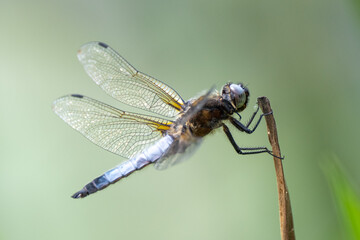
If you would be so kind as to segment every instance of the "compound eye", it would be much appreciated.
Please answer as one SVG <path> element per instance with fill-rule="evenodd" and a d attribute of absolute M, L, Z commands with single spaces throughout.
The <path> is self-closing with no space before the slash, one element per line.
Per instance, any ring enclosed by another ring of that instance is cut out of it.
<path fill-rule="evenodd" d="M 241 86 L 243 85 L 239 84 L 231 84 L 230 87 L 231 91 L 232 95 L 231 93 L 232 102 L 236 108 L 237 109 L 241 109 L 244 105 L 246 101 L 247 98 L 246 93 L 246 89 Z"/>
<path fill-rule="evenodd" d="M 244 89 L 239 85 L 235 84 L 231 84 L 230 87 L 231 91 L 237 95 L 240 95 L 244 93 Z"/>

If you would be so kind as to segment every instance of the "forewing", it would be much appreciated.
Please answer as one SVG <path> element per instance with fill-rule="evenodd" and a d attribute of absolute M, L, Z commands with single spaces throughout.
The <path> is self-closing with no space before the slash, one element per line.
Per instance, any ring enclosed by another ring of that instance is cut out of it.
<path fill-rule="evenodd" d="M 180 96 L 175 90 L 163 83 L 145 74 L 138 71 L 133 67 L 115 51 L 106 44 L 99 42 L 91 42 L 82 46 L 78 53 L 78 59 L 83 65 L 86 72 L 103 90 L 116 99 L 126 104 L 159 114 L 164 116 L 171 117 L 175 116 L 181 108 L 184 102 Z"/>
<path fill-rule="evenodd" d="M 131 113 L 123 111 L 93 99 L 80 95 L 68 95 L 54 101 L 53 105 L 53 109 L 56 114 L 72 127 L 77 130 L 94 143 L 103 148 L 109 151 L 124 157 L 130 158 L 137 154 L 147 145 L 152 143 L 161 137 L 173 122 L 154 117 Z"/>

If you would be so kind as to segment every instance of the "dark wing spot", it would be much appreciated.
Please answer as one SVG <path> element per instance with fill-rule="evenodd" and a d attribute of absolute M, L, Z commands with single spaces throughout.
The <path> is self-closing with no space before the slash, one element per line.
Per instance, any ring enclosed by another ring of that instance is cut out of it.
<path fill-rule="evenodd" d="M 108 45 L 104 43 L 100 42 L 98 43 L 100 47 L 101 46 L 105 48 L 108 48 Z"/>
<path fill-rule="evenodd" d="M 78 98 L 83 98 L 85 96 L 78 94 L 73 94 L 70 96 Z"/>

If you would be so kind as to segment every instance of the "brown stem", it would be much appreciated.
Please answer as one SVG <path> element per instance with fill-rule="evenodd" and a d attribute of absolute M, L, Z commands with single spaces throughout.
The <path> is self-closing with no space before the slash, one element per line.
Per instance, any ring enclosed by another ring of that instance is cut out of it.
<path fill-rule="evenodd" d="M 284 173 L 283 169 L 282 160 L 278 158 L 274 157 L 274 162 L 276 174 L 278 190 L 279 202 L 280 225 L 281 237 L 282 240 L 295 240 L 294 226 L 290 201 L 289 193 L 286 185 Z M 268 132 L 269 141 L 272 147 L 273 154 L 276 156 L 281 156 L 281 154 L 279 145 L 276 125 L 273 113 L 265 116 L 266 123 Z M 268 113 L 272 112 L 270 102 L 267 97 L 258 97 L 258 103 L 263 113 Z"/>

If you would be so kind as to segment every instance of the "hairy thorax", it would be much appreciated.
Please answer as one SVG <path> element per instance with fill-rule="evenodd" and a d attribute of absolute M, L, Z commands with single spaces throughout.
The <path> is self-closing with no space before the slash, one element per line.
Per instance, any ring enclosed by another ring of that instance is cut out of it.
<path fill-rule="evenodd" d="M 204 100 L 200 98 L 192 102 L 189 106 L 181 115 L 170 130 L 169 129 L 169 134 L 176 136 L 181 135 L 182 138 L 190 138 L 194 137 L 196 138 L 203 137 L 211 132 L 215 129 L 221 126 L 221 122 L 229 117 L 224 109 L 219 95 L 215 95 L 205 100 L 205 102 L 201 102 Z M 191 109 L 195 109 L 198 103 L 202 104 L 201 108 L 196 111 L 192 114 Z M 182 121 L 183 118 L 186 121 Z"/>

